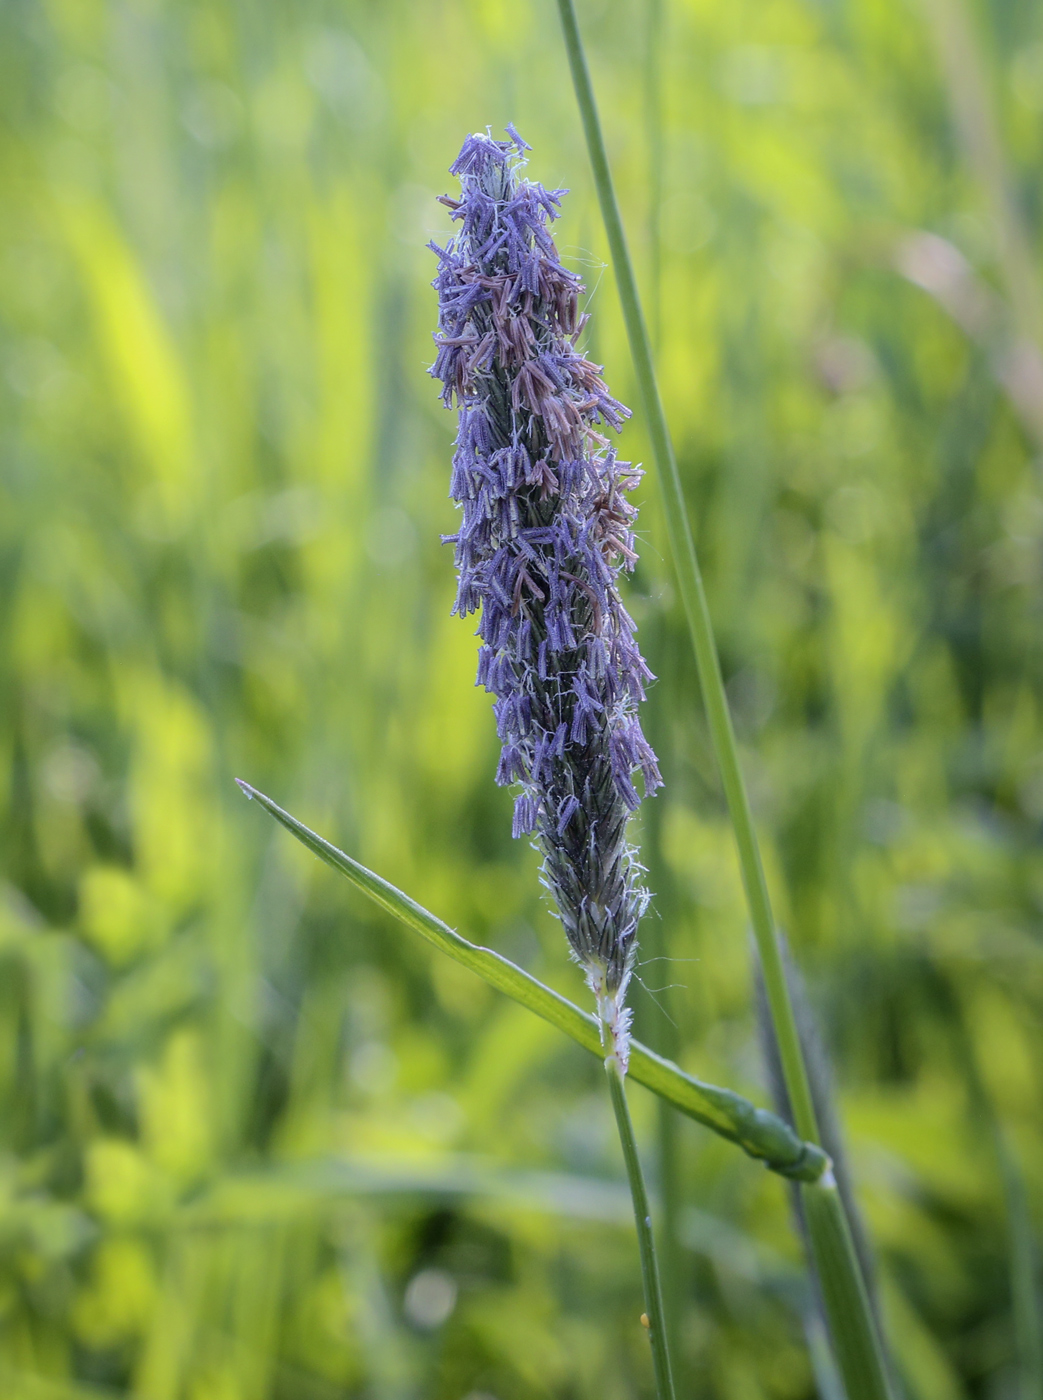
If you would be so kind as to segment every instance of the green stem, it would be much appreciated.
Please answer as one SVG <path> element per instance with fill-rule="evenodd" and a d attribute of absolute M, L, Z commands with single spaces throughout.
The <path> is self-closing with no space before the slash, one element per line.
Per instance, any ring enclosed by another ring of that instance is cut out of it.
<path fill-rule="evenodd" d="M 682 1199 L 681 1187 L 678 1121 L 675 1111 L 667 1101 L 657 1097 L 656 1104 L 657 1149 L 660 1207 L 660 1249 L 661 1273 L 664 1289 L 667 1338 L 679 1385 L 684 1389 L 684 1361 L 680 1346 L 681 1319 L 685 1282 L 682 1248 L 680 1242 Z"/>
<path fill-rule="evenodd" d="M 626 1095 L 623 1070 L 615 1054 L 609 1054 L 604 1061 L 632 1197 L 640 1254 L 648 1330 L 652 1350 L 658 1400 L 674 1400 L 674 1387 L 663 1304 L 649 1202 Z"/>
<path fill-rule="evenodd" d="M 739 850 L 741 868 L 796 1128 L 803 1138 L 818 1142 L 818 1131 L 811 1095 L 783 970 L 764 873 L 741 768 L 702 579 L 673 448 L 659 394 L 650 345 L 615 193 L 592 87 L 572 0 L 558 0 L 571 68 L 610 249 L 626 327 L 664 502 L 664 515 L 679 586 L 694 649 L 711 734 Z"/>
<path fill-rule="evenodd" d="M 836 1184 L 831 1180 L 821 1185 L 800 1189 L 808 1232 L 832 1342 L 849 1400 L 868 1400 L 872 1397 L 890 1398 L 891 1393 L 886 1364 L 864 1278 L 858 1261 L 847 1215 Z"/>
<path fill-rule="evenodd" d="M 665 520 L 679 586 L 694 649 L 709 726 L 738 847 L 741 868 L 784 1077 L 797 1131 L 804 1138 L 818 1144 L 819 1130 L 778 939 L 722 677 L 710 615 L 673 448 L 657 384 L 650 343 L 623 228 L 573 0 L 558 0 L 566 47 L 612 259 L 635 370 L 663 498 Z M 804 1189 L 812 1251 L 820 1275 L 831 1333 L 850 1400 L 887 1400 L 890 1392 L 882 1351 L 843 1206 L 829 1172 L 827 1185 Z"/>

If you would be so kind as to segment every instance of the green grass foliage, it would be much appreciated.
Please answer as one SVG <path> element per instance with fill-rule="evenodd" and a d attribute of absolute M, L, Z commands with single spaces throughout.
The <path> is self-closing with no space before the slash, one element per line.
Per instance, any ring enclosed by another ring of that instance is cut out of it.
<path fill-rule="evenodd" d="M 600 1066 L 582 1050 L 375 911 L 237 793 L 241 775 L 462 931 L 582 1002 L 583 991 L 537 886 L 535 853 L 510 839 L 509 796 L 492 785 L 497 746 L 488 697 L 474 688 L 474 628 L 453 617 L 448 468 L 453 426 L 425 375 L 435 310 L 426 240 L 449 227 L 435 199 L 465 131 L 517 121 L 543 182 L 571 186 L 558 241 L 592 288 L 590 346 L 621 398 L 637 396 L 552 0 L 9 0 L 0 10 L 0 811 L 0 1394 L 13 1400 L 414 1400 L 620 1400 L 652 1390 L 632 1221 Z M 908 1400 L 1030 1396 L 1034 1311 L 1030 1225 L 1042 1205 L 1043 679 L 1039 384 L 1023 345 L 1037 325 L 1043 25 L 1028 0 L 978 0 L 963 48 L 956 0 L 666 0 L 656 53 L 658 4 L 589 0 L 580 8 L 620 195 L 660 349 L 661 382 L 704 567 L 773 894 L 833 1056 L 854 1177 L 878 1259 L 881 1305 Z M 657 682 L 645 710 L 668 786 L 643 812 L 642 844 L 657 897 L 636 1001 L 640 1036 L 694 1074 L 765 1099 L 744 901 L 652 483 L 643 488 L 642 561 L 629 595 Z M 683 1393 L 728 1400 L 802 1400 L 829 1382 L 784 1183 L 693 1123 L 677 1121 L 670 1261 Z M 661 1129 L 651 1096 L 631 1090 L 638 1132 L 652 1166 Z M 639 418 L 624 433 L 625 456 L 648 456 Z M 1008 196 L 1024 224 L 1022 244 L 1006 238 Z"/>

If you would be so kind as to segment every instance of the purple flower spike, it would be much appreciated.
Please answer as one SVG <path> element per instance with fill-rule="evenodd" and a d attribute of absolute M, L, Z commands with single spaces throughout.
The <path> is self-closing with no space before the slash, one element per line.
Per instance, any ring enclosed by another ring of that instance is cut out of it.
<path fill-rule="evenodd" d="M 655 759 L 635 713 L 651 675 L 634 640 L 634 625 L 618 595 L 618 575 L 634 568 L 634 507 L 626 500 L 642 473 L 616 457 L 601 428 L 619 430 L 630 411 L 611 397 L 600 371 L 576 346 L 586 318 L 578 308 L 584 284 L 561 264 L 549 230 L 563 195 L 518 177 L 527 144 L 511 126 L 504 143 L 478 133 L 468 137 L 450 171 L 462 180 L 461 200 L 443 199 L 462 228 L 438 254 L 439 331 L 432 375 L 442 381 L 444 404 L 458 403 L 459 424 L 450 493 L 463 509 L 461 527 L 453 537 L 459 581 L 455 613 L 480 612 L 478 682 L 496 696 L 494 709 L 502 751 L 496 782 L 518 785 L 512 834 L 535 833 L 544 858 L 543 881 L 554 898 L 572 950 L 588 979 L 625 1070 L 630 1012 L 623 1005 L 636 954 L 636 929 L 649 900 L 626 829 L 640 799 L 633 778 L 640 769 L 646 795 L 662 784 Z"/>

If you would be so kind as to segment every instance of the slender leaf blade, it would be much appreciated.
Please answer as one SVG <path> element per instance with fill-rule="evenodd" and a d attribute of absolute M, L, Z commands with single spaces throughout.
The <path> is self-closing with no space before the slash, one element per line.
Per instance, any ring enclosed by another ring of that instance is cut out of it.
<path fill-rule="evenodd" d="M 247 783 L 236 780 L 245 795 L 261 805 L 315 855 L 343 875 L 375 903 L 484 980 L 552 1024 L 599 1058 L 603 1054 L 597 1020 L 495 951 L 472 943 L 394 886 L 341 851 Z M 823 1174 L 829 1160 L 819 1147 L 803 1142 L 783 1120 L 732 1091 L 701 1082 L 636 1041 L 632 1044 L 629 1076 L 667 1100 L 679 1110 L 734 1143 L 781 1174 L 798 1180 L 815 1181 Z"/>

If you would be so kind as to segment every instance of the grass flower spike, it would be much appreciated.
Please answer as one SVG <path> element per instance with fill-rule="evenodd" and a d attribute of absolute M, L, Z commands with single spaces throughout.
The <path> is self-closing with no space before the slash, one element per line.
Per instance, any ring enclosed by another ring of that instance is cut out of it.
<path fill-rule="evenodd" d="M 560 263 L 549 229 L 563 195 L 519 177 L 527 147 L 512 127 L 506 142 L 470 135 L 450 170 L 462 180 L 461 199 L 443 198 L 461 229 L 438 254 L 439 351 L 431 373 L 442 382 L 444 403 L 460 410 L 450 494 L 462 506 L 462 524 L 454 536 L 459 582 L 455 611 L 462 615 L 480 612 L 478 681 L 497 697 L 494 706 L 502 750 L 496 781 L 518 785 L 512 834 L 535 833 L 544 858 L 543 876 L 625 1072 L 629 1018 L 624 999 L 634 963 L 637 926 L 649 900 L 626 828 L 640 800 L 634 777 L 641 772 L 646 795 L 661 783 L 654 755 L 642 732 L 636 711 L 650 677 L 618 590 L 619 573 L 634 568 L 633 507 L 626 498 L 642 474 L 615 455 L 602 429 L 619 429 L 630 412 L 610 395 L 599 370 L 576 346 L 586 318 L 578 308 L 584 284 Z"/>

